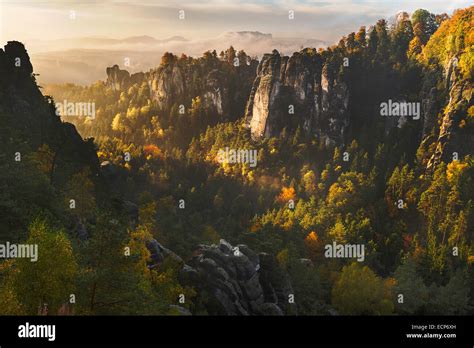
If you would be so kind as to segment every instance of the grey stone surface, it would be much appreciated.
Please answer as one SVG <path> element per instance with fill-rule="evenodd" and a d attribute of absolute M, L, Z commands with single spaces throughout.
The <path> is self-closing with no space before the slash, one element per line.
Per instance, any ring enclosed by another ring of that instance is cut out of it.
<path fill-rule="evenodd" d="M 182 266 L 178 279 L 182 285 L 193 287 L 199 293 L 205 293 L 211 297 L 208 301 L 208 313 L 216 315 L 280 315 L 284 313 L 284 309 L 277 304 L 291 291 L 291 285 L 287 285 L 289 280 L 281 275 L 275 260 L 268 257 L 268 261 L 263 263 L 271 268 L 261 268 L 260 256 L 245 245 L 233 246 L 225 240 L 221 240 L 218 245 L 199 245 L 192 259 Z M 164 258 L 172 253 L 155 240 L 151 240 L 146 244 L 152 255 L 152 263 L 162 263 Z"/>
<path fill-rule="evenodd" d="M 298 125 L 307 133 L 317 134 L 329 144 L 336 143 L 341 144 L 344 140 L 344 134 L 349 124 L 348 104 L 349 100 L 349 91 L 346 83 L 333 76 L 330 69 L 323 63 L 318 55 L 309 55 L 303 52 L 295 52 L 291 57 L 281 56 L 279 52 L 275 50 L 270 54 L 264 55 L 257 69 L 257 73 L 246 108 L 246 121 L 253 138 L 277 136 L 283 128 L 292 125 Z M 289 109 L 290 104 L 294 109 L 294 114 L 290 114 Z"/>

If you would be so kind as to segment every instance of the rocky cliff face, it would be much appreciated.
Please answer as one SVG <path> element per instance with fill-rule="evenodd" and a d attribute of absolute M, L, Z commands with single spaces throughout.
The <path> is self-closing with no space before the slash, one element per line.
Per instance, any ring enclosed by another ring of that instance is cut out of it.
<path fill-rule="evenodd" d="M 277 135 L 285 127 L 293 128 L 299 126 L 307 133 L 314 133 L 319 135 L 328 142 L 343 142 L 345 128 L 348 126 L 348 110 L 349 94 L 347 86 L 344 82 L 337 79 L 323 62 L 320 56 L 309 51 L 296 52 L 290 57 L 280 55 L 275 49 L 272 54 L 265 55 L 257 68 L 257 74 L 246 109 L 246 121 L 254 138 L 269 137 Z"/>
<path fill-rule="evenodd" d="M 0 225 L 0 234 L 3 239 L 22 240 L 27 238 L 29 215 L 25 212 L 44 211 L 59 216 L 62 197 L 59 192 L 73 175 L 86 168 L 90 170 L 92 181 L 100 182 L 99 163 L 93 140 L 83 140 L 73 124 L 61 121 L 56 112 L 52 98 L 43 96 L 36 82 L 29 56 L 23 44 L 16 41 L 9 41 L 0 52 L 0 157 L 2 161 L 2 178 L 0 182 L 3 204 L 2 213 L 3 219 Z M 66 227 L 83 238 L 88 235 L 83 224 L 74 217 L 66 216 Z M 45 152 L 51 161 L 42 171 L 37 168 L 40 156 L 44 156 Z M 19 161 L 13 160 L 18 153 Z M 57 192 L 57 196 L 53 192 Z"/>
<path fill-rule="evenodd" d="M 201 296 L 206 296 L 206 311 L 212 315 L 284 315 L 293 305 L 289 304 L 289 295 L 294 293 L 288 275 L 280 270 L 274 257 L 264 253 L 257 254 L 245 245 L 233 246 L 222 239 L 218 245 L 199 245 L 194 254 L 194 258 L 182 267 L 179 278 L 181 283 L 195 288 Z M 182 263 L 181 258 L 154 240 L 148 242 L 148 247 L 151 253 L 152 263 L 151 267 L 157 267 L 166 257 L 170 257 Z M 291 308 L 294 315 L 296 308 Z"/>
<path fill-rule="evenodd" d="M 108 87 L 116 91 L 123 90 L 135 83 L 138 83 L 142 81 L 144 77 L 144 73 L 141 72 L 130 75 L 128 71 L 120 69 L 118 65 L 116 65 L 107 68 L 106 71 L 108 77 L 106 82 Z"/>
<path fill-rule="evenodd" d="M 452 57 L 445 68 L 445 91 L 448 95 L 448 100 L 441 119 L 434 153 L 428 163 L 428 169 L 433 168 L 442 161 L 446 162 L 450 162 L 457 157 L 460 159 L 471 152 L 469 150 L 474 148 L 474 140 L 469 132 L 463 128 L 463 120 L 468 108 L 474 104 L 474 90 L 472 84 L 469 80 L 463 79 L 459 70 L 457 57 Z M 427 119 L 428 123 L 431 120 Z"/>
<path fill-rule="evenodd" d="M 114 90 L 124 90 L 133 84 L 146 82 L 149 88 L 151 98 L 164 110 L 168 110 L 174 105 L 189 105 L 192 98 L 199 96 L 207 109 L 212 111 L 225 120 L 233 120 L 245 114 L 245 119 L 253 138 L 269 137 L 278 135 L 284 127 L 293 130 L 300 126 L 307 134 L 316 133 L 327 143 L 343 143 L 345 131 L 349 124 L 348 115 L 349 90 L 345 82 L 335 76 L 332 70 L 323 61 L 320 55 L 311 50 L 306 50 L 294 53 L 291 57 L 281 55 L 275 49 L 272 54 L 266 54 L 259 63 L 254 60 L 236 67 L 216 59 L 213 64 L 205 63 L 197 59 L 193 65 L 180 60 L 172 61 L 146 73 L 130 75 L 127 71 L 119 69 L 117 65 L 107 69 L 107 85 Z"/>
<path fill-rule="evenodd" d="M 249 60 L 247 65 L 246 61 L 236 66 L 216 58 L 209 60 L 188 58 L 188 59 L 173 60 L 161 66 L 146 73 L 139 73 L 131 75 L 126 70 L 122 70 L 116 65 L 107 69 L 107 79 L 106 84 L 115 91 L 124 90 L 134 84 L 146 82 L 149 88 L 150 98 L 156 102 L 161 109 L 169 111 L 173 105 L 182 105 L 189 107 L 193 98 L 200 97 L 205 108 L 212 111 L 225 120 L 233 120 L 242 116 L 254 76 L 254 72 L 258 63 L 254 60 Z"/>
<path fill-rule="evenodd" d="M 59 170 L 64 169 L 72 172 L 76 169 L 88 165 L 94 174 L 98 172 L 99 164 L 93 143 L 89 141 L 84 141 L 72 123 L 64 122 L 57 116 L 52 99 L 47 96 L 43 96 L 36 83 L 30 58 L 23 44 L 16 41 L 9 41 L 4 49 L 0 49 L 0 112 L 2 116 L 2 126 L 4 131 L 8 130 L 9 137 L 2 138 L 2 145 L 7 146 L 11 143 L 19 143 L 23 140 L 28 146 L 28 150 L 36 151 L 39 146 L 47 144 L 56 155 L 58 160 L 55 169 Z M 61 163 L 62 159 L 67 157 L 71 165 L 67 167 Z M 54 177 L 50 176 L 52 182 Z"/>

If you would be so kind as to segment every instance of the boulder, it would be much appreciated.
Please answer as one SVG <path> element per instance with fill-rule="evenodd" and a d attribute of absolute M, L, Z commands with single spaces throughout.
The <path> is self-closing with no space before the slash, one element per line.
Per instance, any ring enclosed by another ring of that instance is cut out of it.
<path fill-rule="evenodd" d="M 279 304 L 287 302 L 288 294 L 292 292 L 288 277 L 284 275 L 274 259 L 266 254 L 257 254 L 246 245 L 242 244 L 235 247 L 225 240 L 221 240 L 218 245 L 198 245 L 193 258 L 186 263 L 183 263 L 178 275 L 178 281 L 184 286 L 194 287 L 198 294 L 206 294 L 206 311 L 212 315 L 282 315 L 286 310 Z M 146 245 L 151 254 L 152 262 L 152 267 L 160 264 L 168 256 L 176 258 L 182 262 L 181 258 L 152 238 Z M 263 255 L 263 262 L 260 261 Z"/>
<path fill-rule="evenodd" d="M 261 315 L 261 306 L 265 301 L 265 296 L 260 277 L 260 256 L 243 243 L 234 247 L 222 238 L 218 245 L 198 245 L 194 258 L 189 261 L 189 265 L 185 265 L 180 273 L 180 281 L 184 281 L 186 285 L 192 286 L 199 292 L 204 291 L 212 297 L 211 302 L 215 304 L 208 307 L 209 314 L 244 315 Z M 272 299 L 277 307 L 278 297 L 275 292 Z M 283 313 L 281 308 L 279 312 L 273 308 L 266 312 Z"/>

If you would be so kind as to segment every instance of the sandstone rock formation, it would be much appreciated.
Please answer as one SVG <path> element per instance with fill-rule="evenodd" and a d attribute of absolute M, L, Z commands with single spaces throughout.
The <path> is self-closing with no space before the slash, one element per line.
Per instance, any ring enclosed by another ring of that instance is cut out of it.
<path fill-rule="evenodd" d="M 241 244 L 234 247 L 225 240 L 221 240 L 219 245 L 199 245 L 192 259 L 185 265 L 180 257 L 153 239 L 146 245 L 151 253 L 152 261 L 150 267 L 156 267 L 167 257 L 171 257 L 182 266 L 179 277 L 180 282 L 184 285 L 192 286 L 203 296 L 207 298 L 206 304 L 208 313 L 212 315 L 284 315 L 287 308 L 289 296 L 293 291 L 289 277 L 280 270 L 274 257 L 264 253 L 257 254 L 245 245 Z"/>
<path fill-rule="evenodd" d="M 428 168 L 435 168 L 441 161 L 450 162 L 455 158 L 455 153 L 459 159 L 470 153 L 470 149 L 474 148 L 474 140 L 468 131 L 464 130 L 460 122 L 466 111 L 470 106 L 474 105 L 474 90 L 470 81 L 461 78 L 461 74 L 457 65 L 458 61 L 457 57 L 452 57 L 445 68 L 445 81 L 446 91 L 449 97 L 448 101 L 443 113 L 436 143 L 435 151 L 428 163 Z"/>
<path fill-rule="evenodd" d="M 191 104 L 193 98 L 200 97 L 203 104 L 206 109 L 213 112 L 223 120 L 234 120 L 243 115 L 244 108 L 254 77 L 254 72 L 258 64 L 256 60 L 249 60 L 249 64 L 242 63 L 238 66 L 234 66 L 216 58 L 210 58 L 211 62 L 201 59 L 196 60 L 188 59 L 175 59 L 145 73 L 138 73 L 130 75 L 128 71 L 120 69 L 117 65 L 107 68 L 107 86 L 116 91 L 125 90 L 135 83 L 141 84 L 146 82 L 149 92 L 149 97 L 163 110 L 168 111 L 175 105 L 184 105 L 187 109 Z"/>
<path fill-rule="evenodd" d="M 275 49 L 272 54 L 266 54 L 262 59 L 257 69 L 257 73 L 246 108 L 246 122 L 251 131 L 253 138 L 269 137 L 278 135 L 284 127 L 294 128 L 299 126 L 307 133 L 317 134 L 328 142 L 343 142 L 345 129 L 348 125 L 348 111 L 349 94 L 347 86 L 344 82 L 337 79 L 318 54 L 314 54 L 311 50 L 296 52 L 290 57 L 280 55 Z"/>
<path fill-rule="evenodd" d="M 127 88 L 131 85 L 135 83 L 141 82 L 145 76 L 143 72 L 139 72 L 131 75 L 128 71 L 120 69 L 118 65 L 116 65 L 107 68 L 106 71 L 108 77 L 107 80 L 107 86 L 116 91 L 123 90 Z"/>

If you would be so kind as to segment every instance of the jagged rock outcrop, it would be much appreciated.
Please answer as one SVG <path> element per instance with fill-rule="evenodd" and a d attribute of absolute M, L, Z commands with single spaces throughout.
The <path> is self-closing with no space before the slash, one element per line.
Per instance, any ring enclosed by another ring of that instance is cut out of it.
<path fill-rule="evenodd" d="M 428 163 L 427 169 L 435 168 L 441 161 L 450 162 L 457 157 L 460 159 L 471 152 L 474 147 L 474 140 L 471 134 L 463 128 L 461 120 L 464 118 L 468 108 L 474 105 L 474 89 L 471 82 L 463 78 L 458 66 L 458 58 L 454 56 L 449 61 L 445 69 L 445 85 L 449 98 L 441 120 L 435 150 Z"/>
<path fill-rule="evenodd" d="M 108 87 L 116 91 L 123 90 L 127 89 L 131 84 L 142 82 L 145 76 L 143 72 L 139 72 L 131 75 L 128 71 L 120 69 L 118 65 L 111 66 L 106 69 L 107 77 L 108 77 L 106 83 Z"/>
<path fill-rule="evenodd" d="M 292 308 L 288 302 L 289 295 L 294 293 L 289 275 L 280 268 L 275 257 L 272 255 L 265 253 L 261 253 L 259 254 L 261 265 L 260 278 L 266 303 L 271 303 L 277 306 L 282 312 L 287 313 L 292 309 L 292 314 L 294 314 L 294 308 Z"/>
<path fill-rule="evenodd" d="M 109 67 L 106 69 L 107 77 L 108 77 L 106 83 L 108 87 L 112 89 L 117 91 L 123 89 L 124 89 L 129 85 L 130 81 L 130 76 L 129 72 L 125 70 L 121 70 L 118 65 L 113 65 L 115 66 Z"/>
<path fill-rule="evenodd" d="M 307 133 L 316 133 L 329 142 L 335 141 L 342 142 L 345 129 L 348 125 L 348 107 L 349 95 L 347 85 L 335 77 L 332 72 L 323 62 L 320 56 L 309 51 L 296 52 L 290 57 L 280 55 L 275 49 L 272 54 L 266 54 L 262 59 L 257 69 L 257 74 L 246 109 L 246 121 L 254 138 L 269 137 L 278 135 L 284 127 L 294 128 L 299 126 Z"/>
<path fill-rule="evenodd" d="M 56 113 L 55 104 L 51 97 L 43 95 L 36 81 L 29 55 L 23 44 L 16 41 L 9 41 L 0 52 L 0 158 L 4 159 L 2 186 L 1 190 L 5 197 L 14 197 L 14 204 L 6 205 L 2 212 L 4 216 L 13 216 L 37 209 L 41 206 L 45 211 L 55 205 L 54 212 L 61 207 L 59 191 L 57 196 L 51 193 L 57 188 L 63 189 L 74 174 L 87 170 L 93 183 L 99 183 L 102 179 L 99 174 L 99 162 L 93 140 L 83 140 L 73 124 L 62 121 Z M 27 227 L 20 224 L 31 222 L 23 216 L 18 215 L 13 226 L 5 223 L 0 224 L 0 235 L 20 240 L 26 239 Z M 71 214 L 65 217 L 65 228 L 73 235 L 83 240 L 89 238 L 85 222 Z M 46 153 L 51 157 L 51 163 L 45 172 L 36 169 L 37 156 Z M 40 174 L 43 176 L 34 178 L 37 184 L 28 187 L 25 191 L 31 191 L 27 196 L 18 193 L 18 187 L 23 186 L 24 181 Z M 19 155 L 19 162 L 12 161 L 14 153 Z M 28 197 L 37 197 L 36 201 Z M 57 197 L 57 202 L 51 202 Z"/>
<path fill-rule="evenodd" d="M 3 81 L 5 76 L 11 75 L 15 76 L 21 80 L 17 82 L 21 82 L 22 79 L 29 79 L 33 72 L 33 68 L 28 54 L 23 44 L 17 41 L 9 41 L 2 51 L 0 48 L 0 72 L 2 72 L 2 79 Z"/>
<path fill-rule="evenodd" d="M 264 302 L 263 291 L 259 279 L 258 271 L 260 267 L 259 258 L 249 249 L 244 246 L 233 247 L 222 239 L 219 245 L 200 245 L 196 252 L 197 256 L 188 263 L 188 268 L 183 269 L 181 277 L 184 282 L 197 288 L 202 292 L 204 291 L 210 298 L 210 309 L 212 314 L 233 315 L 247 315 L 258 312 L 260 307 Z"/>
<path fill-rule="evenodd" d="M 158 102 L 158 103 L 162 108 L 172 104 L 173 100 L 178 100 L 180 96 L 184 95 L 185 87 L 185 78 L 181 70 L 178 66 L 170 64 L 163 68 L 151 71 L 147 80 L 149 86 L 152 99 Z"/>
<path fill-rule="evenodd" d="M 283 272 L 278 265 L 275 258 L 265 253 L 257 254 L 245 245 L 241 244 L 234 247 L 225 240 L 221 240 L 219 245 L 199 245 L 196 250 L 193 259 L 184 264 L 182 259 L 170 250 L 165 248 L 155 240 L 151 240 L 146 244 L 151 253 L 151 268 L 157 267 L 166 257 L 170 257 L 182 266 L 179 276 L 180 282 L 184 285 L 191 286 L 197 290 L 200 295 L 206 297 L 206 311 L 212 315 L 284 315 L 289 307 L 288 299 L 293 290 L 288 275 Z"/>
<path fill-rule="evenodd" d="M 316 114 L 315 131 L 319 136 L 325 140 L 326 144 L 331 143 L 343 144 L 345 132 L 349 125 L 349 114 L 348 110 L 349 100 L 349 90 L 347 84 L 343 81 L 336 78 L 331 68 L 326 64 L 323 68 L 321 78 L 321 97 L 318 96 L 316 100 L 321 99 L 321 107 L 316 102 Z"/>
<path fill-rule="evenodd" d="M 437 115 L 439 107 L 437 100 L 438 94 L 436 87 L 432 86 L 429 86 L 429 90 L 426 94 L 425 99 L 424 97 L 422 101 L 423 109 L 423 122 L 422 135 L 422 139 L 425 139 L 431 133 L 433 129 L 436 125 Z"/>
<path fill-rule="evenodd" d="M 159 243 L 154 239 L 152 239 L 146 243 L 147 249 L 150 251 L 152 263 L 151 262 L 151 267 L 153 267 L 163 262 L 166 257 L 170 257 L 174 260 L 179 263 L 182 263 L 183 261 L 179 256 Z"/>
<path fill-rule="evenodd" d="M 117 65 L 107 68 L 107 87 L 117 91 L 124 90 L 136 83 L 141 84 L 145 82 L 148 86 L 149 96 L 163 110 L 170 111 L 172 107 L 183 105 L 186 109 L 191 106 L 193 98 L 200 97 L 204 107 L 208 110 L 213 111 L 218 116 L 226 120 L 233 120 L 242 116 L 254 76 L 254 72 L 258 62 L 250 59 L 248 64 L 243 63 L 235 66 L 216 58 L 207 58 L 214 61 L 183 59 L 173 59 L 157 68 L 145 73 L 139 73 L 131 75 L 125 70 L 121 70 Z"/>
<path fill-rule="evenodd" d="M 62 122 L 56 113 L 52 99 L 47 96 L 43 96 L 36 82 L 33 72 L 33 68 L 27 51 L 22 43 L 15 41 L 9 41 L 0 52 L 0 112 L 4 115 L 2 120 L 5 129 L 14 130 L 15 139 L 2 139 L 5 145 L 10 142 L 17 142 L 24 140 L 33 151 L 43 144 L 47 144 L 56 157 L 55 166 L 50 174 L 50 181 L 55 183 L 58 177 L 54 175 L 55 170 L 63 170 L 70 174 L 85 166 L 89 166 L 93 175 L 97 174 L 99 170 L 99 163 L 93 142 L 89 140 L 84 141 L 72 123 Z M 68 158 L 68 166 L 63 163 L 63 158 Z"/>

